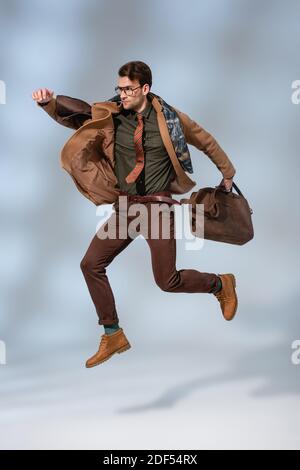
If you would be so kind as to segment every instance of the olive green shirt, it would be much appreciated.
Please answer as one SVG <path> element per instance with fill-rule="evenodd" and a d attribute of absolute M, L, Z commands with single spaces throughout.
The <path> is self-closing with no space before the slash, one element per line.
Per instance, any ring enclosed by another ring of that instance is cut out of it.
<path fill-rule="evenodd" d="M 136 111 L 123 109 L 120 113 L 113 116 L 115 131 L 115 171 L 120 189 L 131 194 L 149 194 L 165 190 L 169 183 L 175 177 L 175 171 L 170 158 L 163 143 L 159 130 L 156 112 L 150 101 L 148 100 L 146 107 L 142 112 L 144 124 L 142 141 L 143 145 L 145 163 L 142 171 L 137 180 L 133 183 L 129 184 L 125 181 L 125 177 L 132 171 L 136 164 L 136 155 L 134 141 L 134 133 L 138 123 Z"/>

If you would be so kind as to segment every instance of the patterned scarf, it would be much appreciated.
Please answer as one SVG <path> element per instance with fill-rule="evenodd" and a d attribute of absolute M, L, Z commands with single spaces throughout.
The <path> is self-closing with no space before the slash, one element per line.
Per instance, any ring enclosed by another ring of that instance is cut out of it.
<path fill-rule="evenodd" d="M 185 138 L 182 126 L 178 116 L 174 109 L 168 104 L 159 96 L 149 91 L 149 95 L 157 98 L 162 107 L 162 111 L 166 121 L 168 129 L 169 134 L 177 157 L 183 169 L 189 173 L 193 173 L 193 169 L 190 154 Z M 120 102 L 120 97 L 118 94 L 106 101 Z"/>

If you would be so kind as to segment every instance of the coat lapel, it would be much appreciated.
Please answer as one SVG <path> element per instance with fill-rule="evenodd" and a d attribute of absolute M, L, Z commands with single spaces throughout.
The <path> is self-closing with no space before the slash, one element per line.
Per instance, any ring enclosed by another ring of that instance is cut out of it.
<path fill-rule="evenodd" d="M 186 189 L 187 187 L 186 191 L 190 190 L 196 183 L 191 180 L 185 172 L 182 167 L 176 155 L 172 141 L 169 134 L 167 124 L 164 116 L 162 111 L 162 107 L 157 98 L 155 96 L 152 101 L 152 104 L 157 114 L 158 125 L 163 142 L 169 155 L 173 165 L 176 173 L 181 183 Z"/>

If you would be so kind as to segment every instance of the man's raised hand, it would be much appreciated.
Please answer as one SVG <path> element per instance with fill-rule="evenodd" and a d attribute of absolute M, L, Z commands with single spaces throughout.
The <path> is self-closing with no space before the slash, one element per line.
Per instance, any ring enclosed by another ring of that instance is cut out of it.
<path fill-rule="evenodd" d="M 46 88 L 42 88 L 32 92 L 32 99 L 39 103 L 45 103 L 49 102 L 52 98 L 55 92 Z"/>

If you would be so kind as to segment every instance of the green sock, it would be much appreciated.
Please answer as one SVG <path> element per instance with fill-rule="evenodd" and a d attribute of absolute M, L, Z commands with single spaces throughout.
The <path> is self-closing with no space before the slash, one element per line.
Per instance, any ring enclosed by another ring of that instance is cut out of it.
<path fill-rule="evenodd" d="M 119 329 L 121 328 L 119 327 L 118 323 L 114 324 L 108 325 L 104 325 L 105 333 L 105 334 L 109 335 L 114 333 Z"/>
<path fill-rule="evenodd" d="M 222 288 L 222 282 L 220 277 L 218 275 L 218 279 L 216 287 L 215 286 L 214 290 L 211 290 L 211 293 L 215 293 L 221 290 Z"/>

